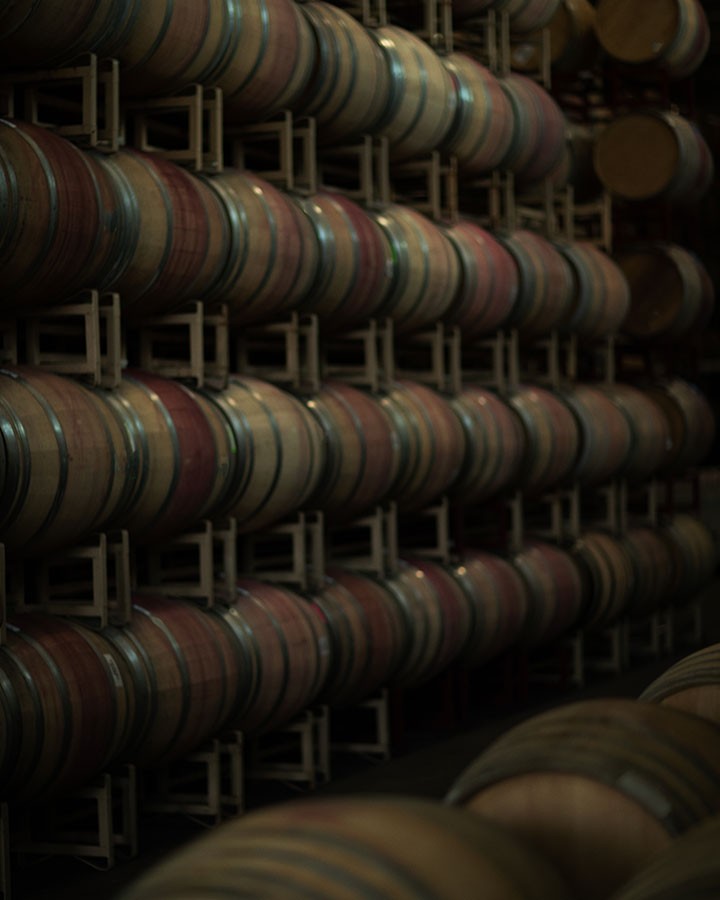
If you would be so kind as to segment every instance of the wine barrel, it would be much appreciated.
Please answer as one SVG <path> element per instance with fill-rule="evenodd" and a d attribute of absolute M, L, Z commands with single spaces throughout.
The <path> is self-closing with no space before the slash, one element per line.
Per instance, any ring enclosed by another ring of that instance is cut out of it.
<path fill-rule="evenodd" d="M 586 574 L 586 588 L 584 595 L 585 612 L 583 616 L 582 626 L 584 631 L 597 630 L 610 626 L 626 613 L 629 606 L 634 586 L 634 575 L 631 561 L 627 550 L 621 542 L 610 535 L 600 531 L 594 530 L 583 532 L 573 548 L 573 557 Z"/>
<path fill-rule="evenodd" d="M 0 427 L 4 448 L 4 478 L 0 488 L 0 533 L 2 542 L 14 553 L 42 554 L 76 542 L 92 530 L 102 527 L 112 510 L 117 484 L 132 476 L 132 471 L 122 471 L 123 452 L 113 444 L 90 391 L 73 380 L 26 366 L 0 368 Z"/>
<path fill-rule="evenodd" d="M 319 262 L 316 279 L 302 301 L 302 310 L 319 315 L 324 330 L 336 330 L 367 322 L 381 307 L 390 288 L 393 270 L 393 260 L 390 247 L 377 223 L 360 207 L 338 193 L 323 192 L 307 198 L 294 197 L 295 201 L 312 225 L 319 249 Z"/>
<path fill-rule="evenodd" d="M 522 636 L 522 645 L 532 647 L 547 644 L 569 632 L 585 615 L 585 597 L 581 575 L 576 562 L 570 554 L 551 544 L 540 541 L 527 541 L 520 552 L 515 555 L 512 562 L 527 584 L 529 600 L 526 627 Z"/>
<path fill-rule="evenodd" d="M 649 685 L 640 696 L 640 700 L 660 704 L 681 710 L 720 725 L 720 645 L 714 644 L 689 655 L 672 665 Z"/>
<path fill-rule="evenodd" d="M 322 509 L 333 520 L 349 519 L 370 509 L 386 498 L 395 480 L 400 462 L 399 451 L 392 424 L 379 401 L 369 394 L 342 383 L 328 382 L 323 384 L 319 392 L 306 400 L 306 407 L 322 429 L 326 450 L 326 466 L 317 488 L 310 501 L 314 507 Z"/>
<path fill-rule="evenodd" d="M 317 273 L 320 251 L 316 235 L 310 222 L 286 195 L 269 183 L 251 173 L 227 170 L 221 175 L 206 179 L 206 183 L 221 204 L 229 223 L 229 250 L 222 278 L 211 292 L 211 300 L 227 303 L 231 319 L 237 323 L 269 321 L 295 309 L 308 294 Z"/>
<path fill-rule="evenodd" d="M 314 597 L 313 602 L 326 623 L 330 640 L 330 665 L 325 689 L 318 699 L 335 707 L 352 706 L 368 698 L 391 680 L 406 652 L 407 634 L 399 609 L 382 585 L 365 575 L 331 567 L 321 593 Z"/>
<path fill-rule="evenodd" d="M 0 193 L 3 205 L 3 220 L 0 224 L 0 265 L 4 274 L 0 303 L 4 310 L 25 311 L 32 306 L 49 306 L 66 299 L 82 289 L 107 286 L 107 271 L 123 251 L 121 240 L 124 224 L 124 210 L 104 172 L 93 156 L 82 152 L 70 142 L 39 126 L 0 119 Z"/>
<path fill-rule="evenodd" d="M 128 528 L 137 541 L 157 541 L 187 529 L 195 524 L 208 511 L 208 503 L 217 491 L 218 468 L 228 447 L 216 444 L 216 437 L 195 394 L 177 382 L 130 368 L 125 373 L 121 384 L 116 391 L 102 394 L 101 399 L 110 406 L 129 434 L 134 432 L 134 442 L 139 451 L 138 467 L 136 471 L 137 493 L 123 515 L 116 515 L 110 524 L 114 527 Z"/>
<path fill-rule="evenodd" d="M 461 276 L 460 261 L 453 245 L 443 231 L 426 217 L 407 206 L 392 203 L 380 211 L 371 213 L 390 245 L 394 266 L 391 286 L 380 313 L 393 319 L 396 332 L 406 333 L 432 325 L 448 311 L 457 295 Z"/>
<path fill-rule="evenodd" d="M 34 613 L 14 616 L 8 626 L 8 640 L 0 658 L 6 699 L 12 698 L 17 717 L 11 726 L 19 740 L 19 753 L 9 775 L 5 797 L 23 801 L 79 787 L 108 763 L 115 744 L 122 709 L 116 702 L 116 688 L 107 665 L 83 636 L 84 631 L 58 618 Z"/>
<path fill-rule="evenodd" d="M 702 5 L 696 0 L 619 0 L 600 0 L 597 11 L 596 30 L 601 44 L 608 54 L 615 59 L 635 66 L 652 64 L 671 78 L 684 78 L 692 74 L 704 60 L 710 46 L 710 29 Z"/>
<path fill-rule="evenodd" d="M 440 146 L 452 126 L 457 106 L 457 96 L 452 78 L 433 49 L 425 42 L 408 31 L 395 26 L 386 26 L 370 31 L 385 56 L 392 80 L 390 105 L 379 127 L 379 133 L 388 138 L 391 156 L 396 159 L 404 159 L 429 153 Z"/>
<path fill-rule="evenodd" d="M 662 469 L 672 451 L 672 438 L 668 421 L 662 409 L 648 394 L 628 385 L 616 384 L 601 389 L 626 417 L 632 433 L 632 440 L 630 452 L 626 459 L 622 472 L 625 477 L 636 480 L 644 480 Z"/>
<path fill-rule="evenodd" d="M 625 114 L 612 121 L 598 136 L 594 153 L 594 163 L 597 174 L 604 186 L 617 197 L 629 200 L 645 200 L 660 198 L 677 203 L 694 203 L 708 190 L 713 178 L 713 159 L 711 151 L 695 125 L 674 112 L 654 110 Z"/>
<path fill-rule="evenodd" d="M 151 314 L 172 311 L 187 301 L 211 294 L 223 272 L 229 251 L 229 228 L 225 214 L 214 193 L 201 181 L 177 166 L 156 155 L 125 148 L 117 154 L 96 156 L 118 197 L 126 218 L 122 239 L 123 266 L 113 266 L 108 286 L 121 294 L 124 314 L 129 319 L 141 319 Z"/>
<path fill-rule="evenodd" d="M 468 220 L 461 220 L 445 230 L 459 257 L 461 277 L 459 288 L 451 306 L 443 317 L 448 324 L 459 326 L 464 340 L 470 340 L 494 332 L 505 324 L 511 316 L 517 300 L 519 289 L 519 275 L 518 268 L 511 255 L 501 242 L 478 225 Z"/>
<path fill-rule="evenodd" d="M 547 26 L 549 32 L 550 48 L 550 61 L 553 68 L 562 73 L 573 73 L 583 69 L 592 69 L 597 58 L 599 49 L 595 29 L 596 11 L 588 0 L 561 0 Z M 511 47 L 511 67 L 521 72 L 532 73 L 540 70 L 541 64 L 542 32 L 529 33 L 527 40 L 514 42 Z"/>
<path fill-rule="evenodd" d="M 200 408 L 212 434 L 212 445 L 214 449 L 215 459 L 213 470 L 214 477 L 206 498 L 199 511 L 199 517 L 213 516 L 218 509 L 222 509 L 226 506 L 239 475 L 241 464 L 236 436 L 219 406 L 213 402 L 210 394 L 199 391 L 193 391 L 193 399 Z"/>
<path fill-rule="evenodd" d="M 509 100 L 514 120 L 513 140 L 501 166 L 512 171 L 520 184 L 534 184 L 549 176 L 561 163 L 566 152 L 566 122 L 564 114 L 550 94 L 534 81 L 525 76 L 514 73 L 499 80 Z"/>
<path fill-rule="evenodd" d="M 518 230 L 502 238 L 502 242 L 512 257 L 518 269 L 519 289 L 517 300 L 509 323 L 518 328 L 522 336 L 537 337 L 565 324 L 573 309 L 574 293 L 573 275 L 570 264 L 554 245 L 538 234 L 525 230 Z"/>
<path fill-rule="evenodd" d="M 647 340 L 670 341 L 701 330 L 708 324 L 713 312 L 715 299 L 713 283 L 700 260 L 685 249 L 676 245 L 658 243 L 636 247 L 619 255 L 617 261 L 629 284 L 631 301 L 629 312 L 622 329 L 633 337 Z"/>
<path fill-rule="evenodd" d="M 301 402 L 288 393 L 266 382 L 248 376 L 231 376 L 226 389 L 206 396 L 218 406 L 226 418 L 234 438 L 239 461 L 228 493 L 215 511 L 216 516 L 231 515 L 236 517 L 239 531 L 247 532 L 266 527 L 302 507 L 318 486 L 325 464 L 326 454 L 322 430 Z"/>
<path fill-rule="evenodd" d="M 464 900 L 481 884 L 484 900 L 567 900 L 568 895 L 559 877 L 544 860 L 512 836 L 466 812 L 424 800 L 387 796 L 311 799 L 260 810 L 225 825 L 179 852 L 122 893 L 122 900 L 195 900 L 209 896 L 261 896 L 270 892 L 278 896 L 311 896 L 320 900 L 351 897 Z"/>
<path fill-rule="evenodd" d="M 715 432 L 715 418 L 713 410 L 707 399 L 696 387 L 680 378 L 675 378 L 644 389 L 663 410 L 669 423 L 672 443 L 672 453 L 665 470 L 672 474 L 681 473 L 701 463 L 707 455 L 713 443 Z"/>
<path fill-rule="evenodd" d="M 526 438 L 522 425 L 514 411 L 496 395 L 490 391 L 467 384 L 451 402 L 452 407 L 460 420 L 464 429 L 466 450 L 461 471 L 453 487 L 453 493 L 465 503 L 482 502 L 516 484 L 526 455 Z"/>
<path fill-rule="evenodd" d="M 670 544 L 676 548 L 679 558 L 679 581 L 673 601 L 679 605 L 692 600 L 700 589 L 704 587 L 711 581 L 720 561 L 716 538 L 705 523 L 694 516 L 687 514 L 677 514 L 663 527 L 662 532 Z"/>
<path fill-rule="evenodd" d="M 392 423 L 394 436 L 399 448 L 399 463 L 395 473 L 397 477 L 392 486 L 392 495 L 402 509 L 420 509 L 430 504 L 453 485 L 460 472 L 466 452 L 466 440 L 463 428 L 449 401 L 437 392 L 423 385 L 403 379 L 390 384 L 381 402 Z"/>
<path fill-rule="evenodd" d="M 299 104 L 304 113 L 315 117 L 318 128 L 318 139 L 322 144 L 354 139 L 377 130 L 391 99 L 391 74 L 380 46 L 357 20 L 337 6 L 317 0 L 300 5 L 300 9 L 307 17 L 315 37 L 318 49 L 314 69 L 305 93 Z"/>
<path fill-rule="evenodd" d="M 521 486 L 528 492 L 539 493 L 560 483 L 569 476 L 575 466 L 580 444 L 579 428 L 575 418 L 568 407 L 550 391 L 534 386 L 520 386 L 516 392 L 510 396 L 509 402 L 520 418 L 525 434 L 526 451 L 521 472 Z"/>
<path fill-rule="evenodd" d="M 589 242 L 575 242 L 568 244 L 558 244 L 557 248 L 571 268 L 574 286 L 572 311 L 565 323 L 566 330 L 585 338 L 593 339 L 615 334 L 621 329 L 630 309 L 630 289 L 626 278 L 620 267 L 606 254 Z"/>
<path fill-rule="evenodd" d="M 486 68 L 471 57 L 460 53 L 453 53 L 443 58 L 443 63 L 453 79 L 458 100 L 458 105 L 453 124 L 444 141 L 444 148 L 456 157 L 460 171 L 473 174 L 490 172 L 501 164 L 509 151 L 513 137 L 514 121 L 510 102 L 495 76 Z"/>
<path fill-rule="evenodd" d="M 249 656 L 257 661 L 258 673 L 256 685 L 241 714 L 227 724 L 251 734 L 266 732 L 285 724 L 311 704 L 324 687 L 330 662 L 327 629 L 308 601 L 286 589 L 247 578 L 238 580 L 236 595 L 230 608 L 222 610 L 221 615 L 234 632 L 236 640 Z"/>
<path fill-rule="evenodd" d="M 613 896 L 613 900 L 712 900 L 720 890 L 720 860 L 717 854 L 717 849 L 720 838 L 720 817 L 714 816 L 706 822 L 676 840 L 666 853 L 650 862 L 648 866 Z"/>
<path fill-rule="evenodd" d="M 528 589 L 525 582 L 515 568 L 501 557 L 480 551 L 471 550 L 465 553 L 461 562 L 449 569 L 470 599 L 474 611 L 473 625 L 459 659 L 463 665 L 472 668 L 481 666 L 517 644 L 526 629 L 530 602 Z"/>
<path fill-rule="evenodd" d="M 486 750 L 458 779 L 448 799 L 507 827 L 530 842 L 561 870 L 574 896 L 597 900 L 607 897 L 646 865 L 652 857 L 667 850 L 673 839 L 720 810 L 720 730 L 705 721 L 664 707 L 621 699 L 600 699 L 571 704 L 536 716 L 509 731 Z"/>
<path fill-rule="evenodd" d="M 638 620 L 645 618 L 666 606 L 673 596 L 677 577 L 677 564 L 668 542 L 657 529 L 646 527 L 634 527 L 627 530 L 623 540 L 633 568 L 633 587 L 628 606 L 628 613 L 631 619 Z"/>
<path fill-rule="evenodd" d="M 631 451 L 633 436 L 631 425 L 626 416 L 612 401 L 605 392 L 591 385 L 577 384 L 573 389 L 564 391 L 561 397 L 575 415 L 580 432 L 580 451 L 574 469 L 574 475 L 577 481 L 584 485 L 605 483 L 615 477 L 625 466 Z"/>

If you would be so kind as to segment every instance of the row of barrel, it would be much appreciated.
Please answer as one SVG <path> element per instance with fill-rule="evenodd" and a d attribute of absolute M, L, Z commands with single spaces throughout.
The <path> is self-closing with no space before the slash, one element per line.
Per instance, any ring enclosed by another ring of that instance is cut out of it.
<path fill-rule="evenodd" d="M 408 687 L 421 685 L 453 663 L 469 668 L 480 667 L 505 652 L 545 646 L 576 628 L 595 630 L 621 617 L 644 618 L 658 607 L 689 602 L 710 579 L 717 565 L 717 548 L 710 532 L 698 519 L 680 514 L 661 529 L 635 528 L 620 539 L 596 530 L 587 532 L 570 552 L 543 541 L 531 540 L 510 561 L 484 551 L 469 551 L 460 563 L 446 566 L 411 556 L 400 561 L 397 573 L 382 580 L 341 568 L 330 568 L 318 594 L 308 599 L 281 587 L 243 577 L 227 603 L 205 611 L 187 602 L 155 596 L 135 595 L 131 623 L 96 632 L 74 622 L 37 613 L 10 615 L 7 644 L 0 649 L 0 795 L 22 801 L 78 786 L 115 761 L 154 766 L 182 758 L 209 738 L 232 728 L 258 735 L 283 725 L 314 702 L 339 707 L 356 705 L 386 685 Z"/>
<path fill-rule="evenodd" d="M 444 804 L 395 795 L 329 797 L 275 806 L 233 821 L 179 850 L 123 892 L 123 900 L 155 900 L 253 894 L 306 892 L 325 900 L 361 895 L 386 900 L 392 898 L 461 900 L 476 893 L 479 883 L 486 900 L 714 900 L 720 893 L 720 866 L 717 853 L 720 821 L 720 644 L 686 657 L 663 674 L 637 700 L 601 699 L 572 703 L 535 716 L 500 736 L 455 781 Z"/>
<path fill-rule="evenodd" d="M 234 516 L 242 534 L 267 527 L 302 508 L 323 510 L 331 523 L 347 521 L 392 498 L 404 512 L 425 508 L 447 492 L 465 506 L 481 503 L 508 490 L 520 489 L 532 496 L 572 481 L 590 487 L 620 477 L 639 482 L 657 474 L 678 474 L 702 461 L 712 443 L 715 419 L 705 397 L 680 378 L 641 389 L 623 384 L 603 385 L 579 384 L 561 393 L 526 384 L 505 398 L 485 388 L 467 385 L 458 396 L 447 397 L 420 383 L 400 379 L 379 395 L 339 382 L 325 382 L 317 393 L 301 398 L 254 377 L 232 376 L 225 391 L 193 390 L 172 380 L 134 370 L 126 371 L 119 389 L 96 391 L 71 379 L 26 366 L 0 369 L 0 404 L 3 441 L 0 447 L 0 537 L 11 554 L 39 555 L 74 543 L 90 532 L 126 528 L 138 543 L 159 542 L 209 519 Z"/>
<path fill-rule="evenodd" d="M 714 286 L 698 258 L 676 245 L 652 244 L 629 249 L 615 261 L 588 242 L 554 244 L 530 230 L 494 235 L 468 219 L 444 227 L 400 203 L 367 212 L 339 193 L 327 190 L 306 198 L 284 193 L 253 173 L 228 170 L 221 176 L 198 178 L 156 156 L 129 149 L 108 157 L 85 153 L 50 132 L 28 124 L 0 121 L 0 192 L 5 204 L 0 230 L 0 260 L 4 273 L 2 308 L 22 314 L 34 306 L 50 306 L 87 287 L 119 291 L 128 322 L 175 309 L 191 299 L 226 303 L 233 323 L 269 322 L 297 309 L 318 315 L 326 332 L 351 327 L 374 317 L 392 317 L 398 332 L 412 332 L 441 320 L 460 327 L 466 341 L 513 326 L 529 339 L 559 327 L 591 340 L 626 329 L 635 337 L 672 340 L 704 328 L 714 311 Z"/>

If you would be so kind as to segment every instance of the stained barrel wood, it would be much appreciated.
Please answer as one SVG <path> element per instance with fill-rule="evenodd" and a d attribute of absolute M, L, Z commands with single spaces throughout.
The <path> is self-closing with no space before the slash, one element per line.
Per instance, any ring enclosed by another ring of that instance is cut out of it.
<path fill-rule="evenodd" d="M 687 656 L 671 666 L 650 684 L 640 696 L 640 700 L 660 704 L 681 710 L 720 725 L 720 645 L 714 644 Z"/>
<path fill-rule="evenodd" d="M 530 598 L 526 583 L 515 568 L 501 557 L 481 551 L 472 550 L 465 553 L 461 562 L 449 569 L 470 599 L 473 607 L 473 625 L 459 659 L 462 664 L 471 668 L 483 665 L 518 643 L 527 626 Z"/>
<path fill-rule="evenodd" d="M 664 111 L 633 112 L 619 117 L 611 122 L 598 136 L 594 153 L 594 163 L 597 174 L 604 186 L 617 197 L 630 200 L 645 200 L 660 198 L 679 203 L 691 203 L 697 201 L 708 189 L 712 181 L 714 168 L 712 154 L 700 132 L 694 124 L 674 112 Z"/>
<path fill-rule="evenodd" d="M 229 252 L 222 278 L 211 293 L 212 299 L 228 304 L 230 317 L 237 323 L 261 322 L 270 321 L 296 308 L 308 295 L 318 272 L 320 249 L 317 236 L 311 222 L 289 198 L 268 182 L 248 172 L 226 170 L 222 175 L 207 179 L 208 186 L 221 203 L 229 223 Z"/>
<path fill-rule="evenodd" d="M 416 331 L 433 324 L 449 310 L 458 291 L 461 276 L 460 261 L 452 243 L 442 230 L 426 217 L 407 206 L 390 204 L 381 211 L 371 213 L 390 245 L 394 263 L 391 287 L 379 314 L 393 318 L 396 331 L 402 333 Z"/>
<path fill-rule="evenodd" d="M 609 387 L 601 388 L 626 418 L 632 433 L 632 441 L 629 455 L 626 458 L 622 473 L 628 479 L 643 480 L 659 471 L 666 465 L 672 451 L 672 438 L 667 417 L 660 406 L 646 393 L 629 385 L 617 383 Z"/>
<path fill-rule="evenodd" d="M 258 379 L 246 376 L 231 376 L 226 390 L 207 395 L 210 400 L 220 408 L 229 425 L 237 448 L 238 463 L 228 494 L 215 510 L 217 516 L 230 515 L 235 517 L 241 533 L 262 528 L 274 523 L 300 508 L 316 490 L 326 464 L 324 438 L 321 427 L 300 401 L 280 388 Z"/>
<path fill-rule="evenodd" d="M 521 466 L 526 456 L 526 437 L 521 423 L 516 413 L 494 393 L 482 388 L 466 385 L 458 396 L 451 399 L 451 405 L 460 419 L 465 433 L 465 453 L 461 471 L 453 487 L 453 493 L 467 503 L 482 502 L 516 484 L 519 478 Z"/>
<path fill-rule="evenodd" d="M 572 311 L 565 323 L 565 328 L 572 333 L 591 339 L 604 337 L 615 334 L 622 329 L 630 309 L 630 287 L 622 270 L 614 260 L 589 242 L 575 242 L 568 244 L 558 244 L 557 248 L 571 268 L 574 286 Z"/>
<path fill-rule="evenodd" d="M 658 530 L 647 527 L 638 526 L 628 529 L 623 540 L 633 567 L 634 583 L 628 607 L 628 612 L 631 618 L 638 620 L 642 619 L 665 607 L 673 596 L 677 577 L 675 557 L 668 542 Z"/>
<path fill-rule="evenodd" d="M 506 247 L 487 231 L 469 220 L 461 220 L 444 231 L 459 255 L 461 276 L 460 285 L 452 305 L 443 316 L 446 322 L 460 327 L 463 339 L 470 340 L 494 332 L 509 320 L 516 304 L 520 287 L 518 267 Z"/>
<path fill-rule="evenodd" d="M 672 443 L 672 452 L 665 469 L 670 473 L 680 473 L 701 463 L 707 455 L 713 443 L 715 432 L 715 418 L 713 410 L 704 394 L 695 386 L 680 378 L 675 378 L 644 389 L 647 394 L 663 409 L 669 423 Z"/>
<path fill-rule="evenodd" d="M 544 860 L 511 835 L 462 810 L 452 809 L 422 799 L 378 796 L 355 798 L 328 798 L 308 800 L 257 811 L 224 826 L 191 845 L 150 873 L 123 893 L 124 900 L 165 900 L 195 900 L 208 896 L 260 896 L 270 891 L 279 896 L 305 895 L 327 900 L 353 896 L 410 900 L 433 897 L 464 900 L 481 884 L 485 900 L 567 900 L 568 895 L 559 877 Z"/>
<path fill-rule="evenodd" d="M 596 10 L 587 0 L 561 0 L 547 26 L 550 40 L 550 59 L 552 67 L 563 73 L 571 73 L 583 69 L 592 69 L 598 54 L 598 43 L 595 31 Z M 513 43 L 511 50 L 512 67 L 521 72 L 537 72 L 540 67 L 542 34 L 538 32 L 528 34 L 528 40 Z"/>
<path fill-rule="evenodd" d="M 633 434 L 630 422 L 623 413 L 604 392 L 589 384 L 577 384 L 574 388 L 563 392 L 562 398 L 575 415 L 579 427 L 580 451 L 574 469 L 574 476 L 582 484 L 602 484 L 610 480 L 623 470 L 631 453 Z"/>
<path fill-rule="evenodd" d="M 653 856 L 667 850 L 673 839 L 717 812 L 720 807 L 720 730 L 703 720 L 664 707 L 629 700 L 605 699 L 576 703 L 536 716 L 510 730 L 483 753 L 458 779 L 448 799 L 512 829 L 518 836 L 528 840 L 563 872 L 574 897 L 606 898 L 645 866 Z"/>
<path fill-rule="evenodd" d="M 352 139 L 376 131 L 389 105 L 391 98 L 391 76 L 387 61 L 380 46 L 357 20 L 340 8 L 329 3 L 314 0 L 300 5 L 300 10 L 307 17 L 318 45 L 318 54 L 310 81 L 300 103 L 303 112 L 316 118 L 318 129 L 318 140 L 329 143 Z"/>
<path fill-rule="evenodd" d="M 596 630 L 610 626 L 625 614 L 629 606 L 634 586 L 634 574 L 631 560 L 626 548 L 621 541 L 608 534 L 598 530 L 584 531 L 573 548 L 573 557 L 586 574 L 586 586 L 584 598 L 583 630 Z"/>
<path fill-rule="evenodd" d="M 510 396 L 509 402 L 520 418 L 525 434 L 526 452 L 520 476 L 520 483 L 524 490 L 534 493 L 539 493 L 560 483 L 569 476 L 575 465 L 580 445 L 579 429 L 575 418 L 568 407 L 555 395 L 549 391 L 535 386 L 520 386 L 516 392 Z"/>
<path fill-rule="evenodd" d="M 710 45 L 710 31 L 706 15 L 699 0 L 630 0 L 626 3 L 621 0 L 602 0 L 598 5 L 596 27 L 601 46 L 615 59 L 636 66 L 652 64 L 672 78 L 683 78 L 692 74 L 704 60 Z"/>
<path fill-rule="evenodd" d="M 331 644 L 330 665 L 326 685 L 320 699 L 335 707 L 352 706 L 368 698 L 391 680 L 405 654 L 408 635 L 399 608 L 382 584 L 362 574 L 330 567 L 322 592 L 312 599 L 326 623 Z"/>
<path fill-rule="evenodd" d="M 390 245 L 376 222 L 360 207 L 338 193 L 322 192 L 307 198 L 294 197 L 296 203 L 313 226 L 319 250 L 319 262 L 317 276 L 302 301 L 303 310 L 317 314 L 321 319 L 324 331 L 344 328 L 366 322 L 381 308 L 391 286 L 394 266 Z"/>
<path fill-rule="evenodd" d="M 388 138 L 391 155 L 398 160 L 427 154 L 440 146 L 452 125 L 457 105 L 457 96 L 452 78 L 433 48 L 410 32 L 396 26 L 386 26 L 371 31 L 386 58 L 392 80 L 390 106 L 379 128 L 380 133 Z"/>
<path fill-rule="evenodd" d="M 704 266 L 698 258 L 680 246 L 660 243 L 634 247 L 618 255 L 617 262 L 629 284 L 631 301 L 629 312 L 622 329 L 634 337 L 646 340 L 669 341 L 699 331 L 707 325 L 712 315 L 715 301 L 714 286 Z"/>
<path fill-rule="evenodd" d="M 458 99 L 458 104 L 454 122 L 444 141 L 444 147 L 457 158 L 460 172 L 477 173 L 490 172 L 502 163 L 510 149 L 515 126 L 510 102 L 495 76 L 486 68 L 466 54 L 454 53 L 442 58 L 454 82 Z"/>
<path fill-rule="evenodd" d="M 399 462 L 391 493 L 402 509 L 420 509 L 434 501 L 455 483 L 466 455 L 466 437 L 461 422 L 449 401 L 439 393 L 423 385 L 407 380 L 391 383 L 381 402 L 393 425 L 394 437 L 399 449 Z"/>
<path fill-rule="evenodd" d="M 310 501 L 312 505 L 323 510 L 333 520 L 346 520 L 369 510 L 386 498 L 395 481 L 400 463 L 399 450 L 391 421 L 377 398 L 356 388 L 337 382 L 326 382 L 313 397 L 306 400 L 307 409 L 322 429 L 326 450 L 326 465 L 317 491 Z"/>

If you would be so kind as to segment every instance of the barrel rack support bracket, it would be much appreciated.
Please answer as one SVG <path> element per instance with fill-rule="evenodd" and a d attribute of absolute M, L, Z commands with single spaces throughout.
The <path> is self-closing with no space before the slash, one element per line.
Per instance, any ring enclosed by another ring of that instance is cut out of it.
<path fill-rule="evenodd" d="M 322 706 L 307 710 L 291 722 L 266 735 L 256 738 L 250 743 L 249 752 L 248 779 L 280 781 L 293 786 L 304 786 L 313 791 L 319 783 L 327 783 L 330 779 L 330 714 L 328 706 Z"/>
<path fill-rule="evenodd" d="M 457 393 L 461 390 L 463 381 L 479 386 L 493 388 L 501 394 L 506 393 L 506 355 L 507 339 L 504 332 L 498 330 L 495 334 L 470 343 L 461 344 L 461 379 L 453 393 Z"/>
<path fill-rule="evenodd" d="M 240 329 L 236 347 L 237 371 L 297 390 L 315 393 L 320 388 L 319 328 L 317 315 L 302 316 L 294 312 L 288 321 L 261 326 Z"/>
<path fill-rule="evenodd" d="M 386 389 L 395 380 L 395 349 L 393 323 L 391 319 L 379 321 L 371 318 L 366 327 L 325 337 L 320 344 L 320 366 L 324 378 L 338 377 L 348 384 L 365 387 L 374 392 Z"/>
<path fill-rule="evenodd" d="M 249 169 L 259 176 L 284 190 L 311 195 L 316 193 L 318 181 L 317 159 L 316 123 L 313 117 L 294 117 L 291 111 L 285 109 L 273 119 L 264 122 L 225 128 L 225 136 L 232 140 L 232 154 L 234 167 L 242 170 Z"/>
<path fill-rule="evenodd" d="M 445 325 L 439 322 L 430 330 L 409 336 L 395 345 L 395 365 L 397 377 L 408 378 L 426 384 L 443 393 L 456 394 L 461 390 L 462 378 L 462 358 L 461 335 L 459 327 Z"/>
<path fill-rule="evenodd" d="M 389 203 L 391 198 L 389 142 L 387 138 L 365 135 L 355 143 L 335 147 L 321 148 L 318 153 L 318 185 L 337 191 L 369 208 L 381 208 Z"/>
<path fill-rule="evenodd" d="M 438 503 L 410 514 L 410 521 L 404 524 L 402 515 L 400 519 L 399 534 L 406 534 L 412 527 L 413 522 L 421 528 L 425 524 L 429 525 L 430 533 L 430 543 L 423 543 L 421 537 L 419 546 L 417 540 L 413 539 L 412 544 L 412 553 L 423 558 L 436 560 L 445 565 L 450 564 L 452 554 L 451 550 L 450 507 L 449 499 L 445 494 Z"/>
<path fill-rule="evenodd" d="M 339 741 L 331 740 L 330 748 L 334 751 L 383 760 L 389 760 L 391 756 L 390 695 L 388 688 L 382 688 L 379 694 L 368 699 L 351 710 L 353 722 L 356 726 L 360 726 L 360 717 L 370 716 L 370 736 L 360 733 L 358 728 L 356 738 Z"/>
<path fill-rule="evenodd" d="M 78 58 L 74 64 L 53 69 L 8 73 L 3 74 L 0 83 L 1 115 L 21 116 L 24 120 L 43 127 L 51 127 L 58 134 L 84 146 L 107 152 L 118 151 L 120 139 L 119 86 L 119 62 L 113 59 L 99 59 L 92 53 Z M 17 99 L 22 91 L 22 100 Z"/>
<path fill-rule="evenodd" d="M 253 532 L 239 537 L 243 572 L 257 579 L 277 582 L 295 587 L 304 592 L 321 589 L 326 567 L 326 548 L 324 515 L 321 511 L 307 511 L 299 513 L 289 521 L 275 526 L 262 532 Z"/>
<path fill-rule="evenodd" d="M 398 164 L 391 164 L 390 171 L 392 194 L 393 200 L 407 202 L 419 212 L 431 217 L 435 222 L 454 223 L 458 218 L 458 171 L 457 160 L 455 156 L 444 157 L 437 151 L 433 151 L 428 157 Z"/>
<path fill-rule="evenodd" d="M 372 513 L 344 524 L 329 528 L 327 539 L 327 551 L 329 559 L 335 564 L 361 571 L 370 573 L 382 578 L 389 577 L 397 571 L 399 554 L 398 513 L 396 504 L 392 502 L 384 506 L 378 506 Z"/>

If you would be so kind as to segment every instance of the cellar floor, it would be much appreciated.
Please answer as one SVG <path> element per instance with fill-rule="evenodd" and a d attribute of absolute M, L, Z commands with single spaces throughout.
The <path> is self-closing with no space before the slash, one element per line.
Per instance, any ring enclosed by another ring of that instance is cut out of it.
<path fill-rule="evenodd" d="M 693 648 L 680 646 L 674 655 L 633 665 L 631 669 L 619 675 L 594 675 L 582 690 L 559 684 L 532 687 L 518 699 L 516 694 L 511 703 L 503 695 L 500 671 L 477 673 L 463 715 L 447 710 L 447 684 L 442 682 L 418 689 L 404 699 L 402 723 L 394 716 L 393 758 L 384 762 L 333 755 L 333 779 L 316 790 L 316 794 L 396 793 L 441 799 L 458 775 L 492 740 L 515 723 L 547 707 L 579 699 L 603 696 L 636 697 L 655 677 Z M 33 858 L 13 869 L 13 900 L 74 900 L 103 897 L 111 900 L 159 859 L 207 830 L 184 816 L 145 816 L 141 823 L 139 856 L 119 863 L 111 871 L 99 872 L 74 859 L 53 858 L 43 861 Z M 720 578 L 703 593 L 704 621 L 703 645 L 720 641 Z M 247 799 L 249 810 L 273 802 L 289 801 L 306 794 L 281 783 L 263 783 L 261 788 L 250 788 Z M 720 531 L 720 473 L 715 473 L 703 482 L 704 517 Z"/>

